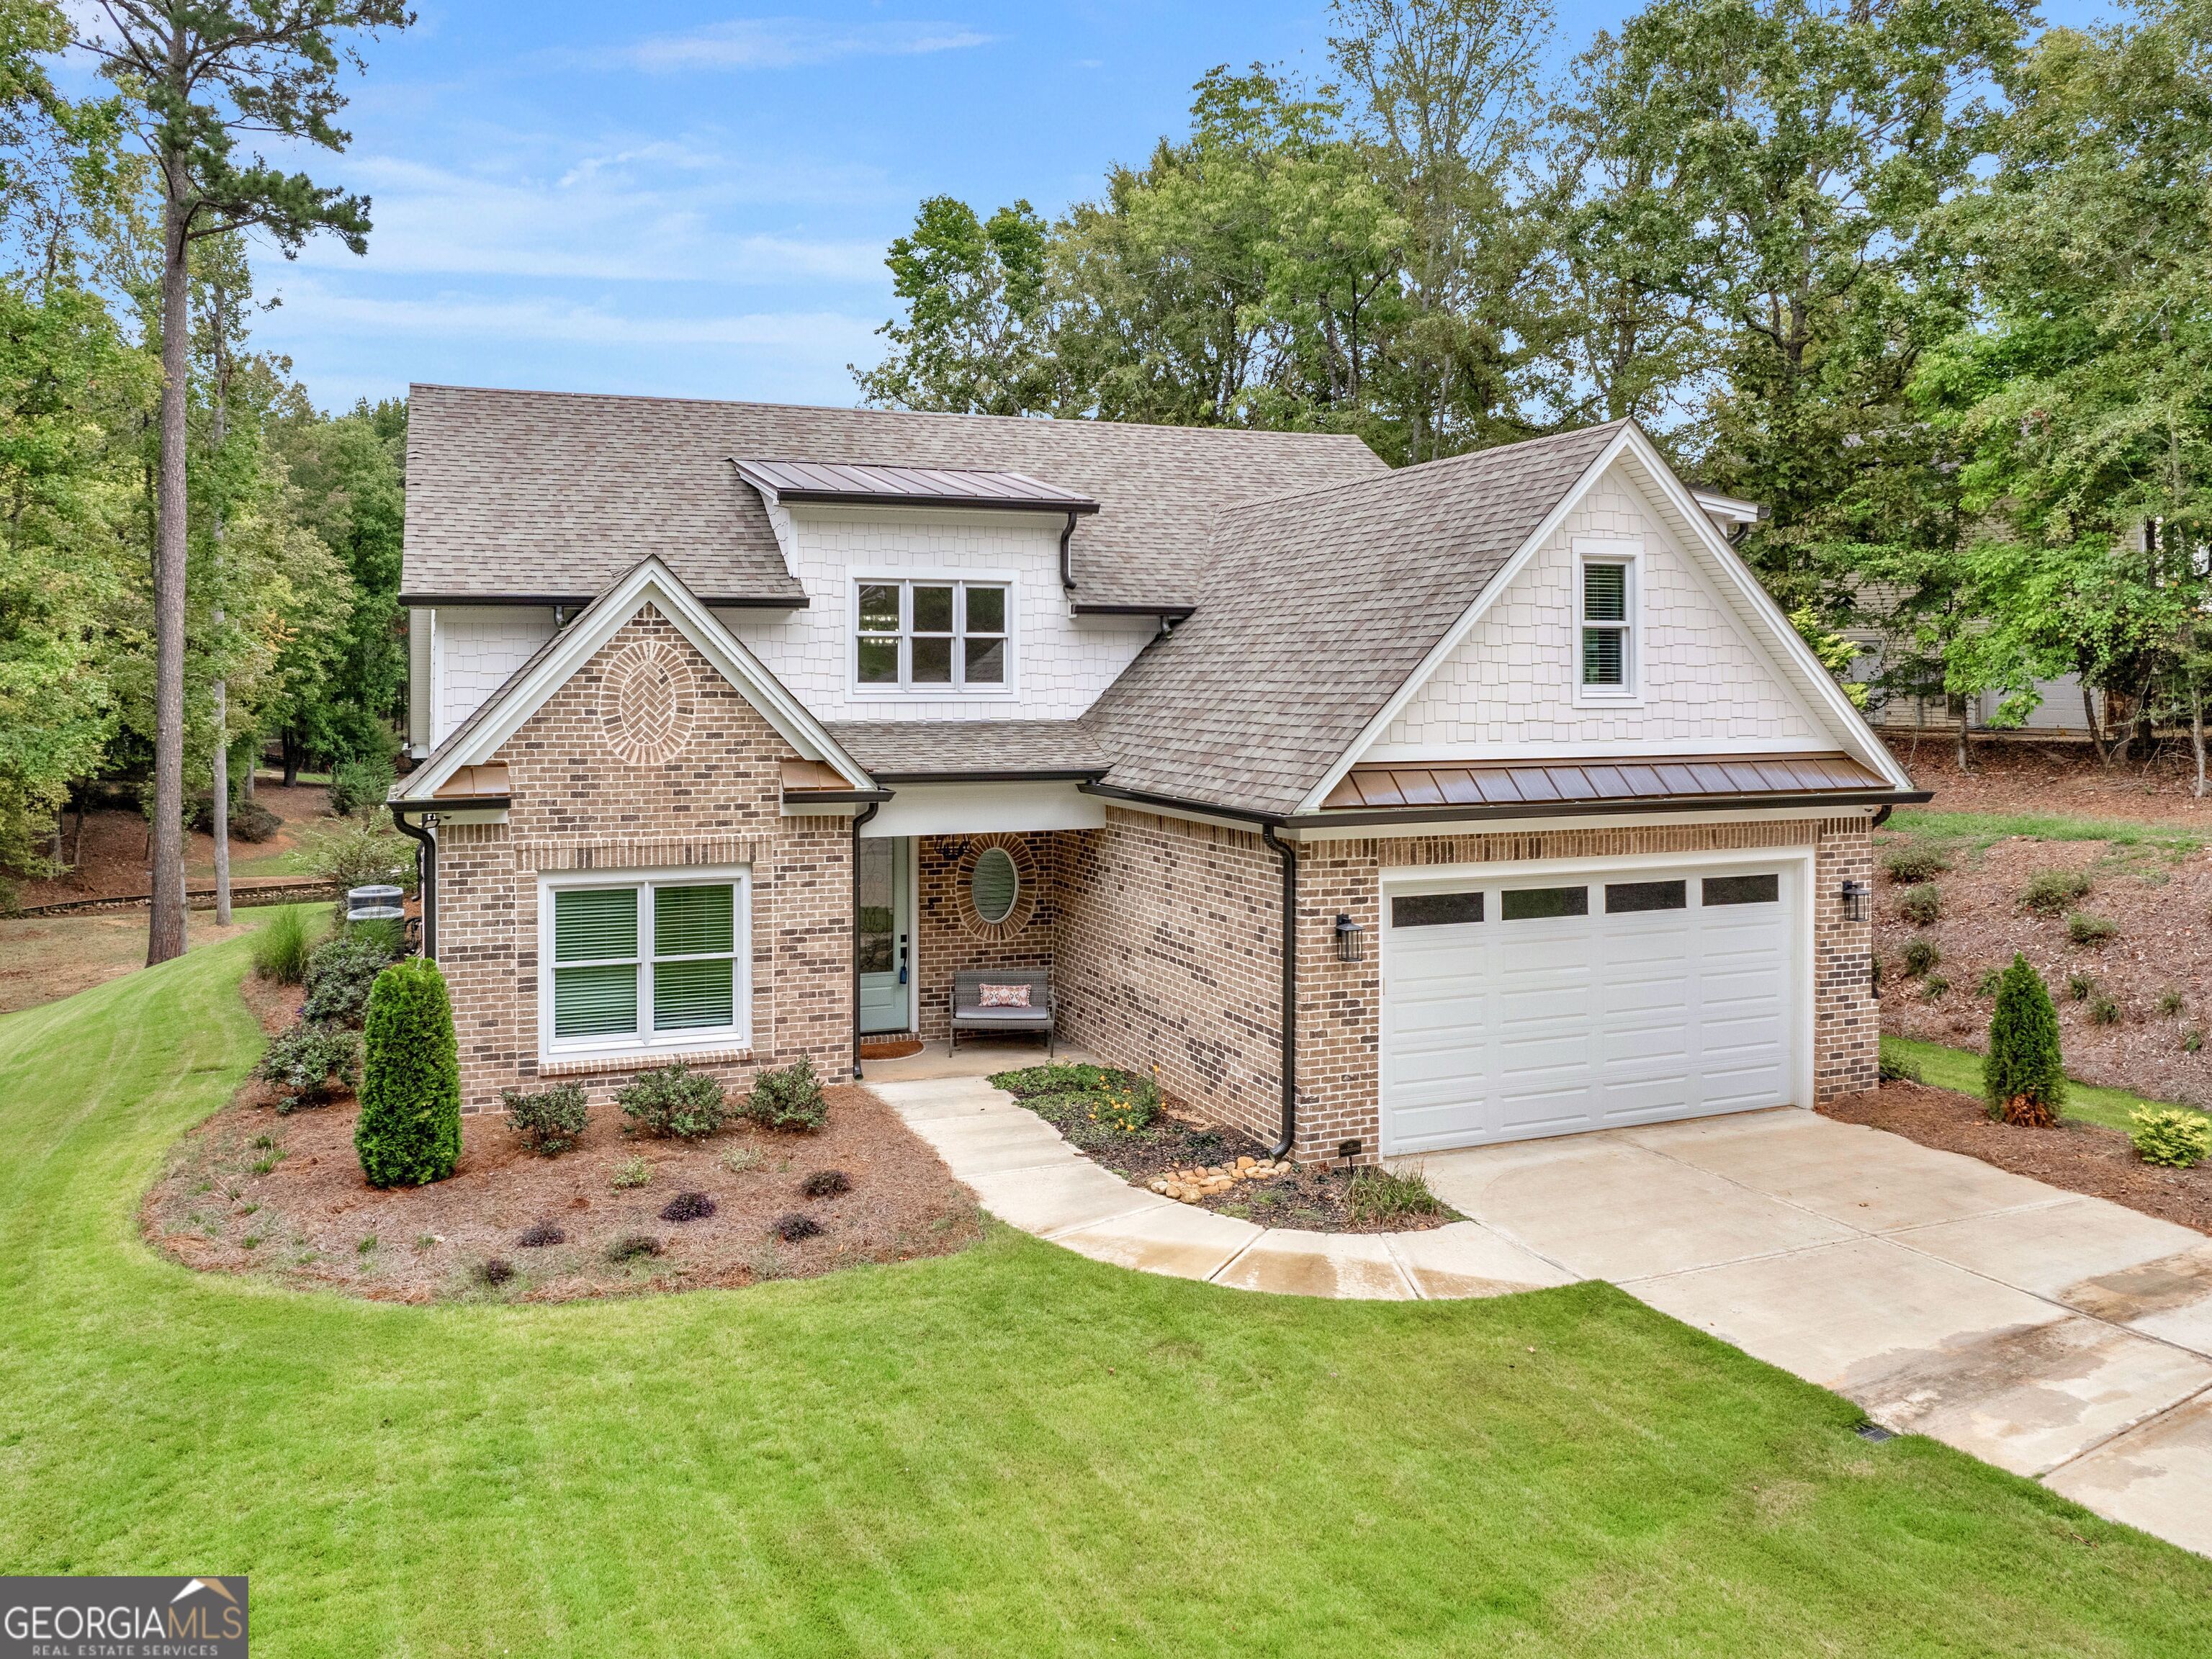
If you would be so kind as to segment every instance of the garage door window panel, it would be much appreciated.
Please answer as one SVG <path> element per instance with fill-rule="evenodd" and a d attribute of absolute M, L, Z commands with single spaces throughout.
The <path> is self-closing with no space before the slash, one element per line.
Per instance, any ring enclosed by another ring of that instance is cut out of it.
<path fill-rule="evenodd" d="M 1687 908 L 1686 881 L 1678 879 L 1607 884 L 1606 890 L 1606 912 L 1611 915 L 1679 910 Z"/>
<path fill-rule="evenodd" d="M 1391 916 L 1393 927 L 1402 928 L 1457 926 L 1482 922 L 1485 912 L 1483 892 L 1473 891 L 1397 895 L 1392 900 Z"/>
<path fill-rule="evenodd" d="M 1702 902 L 1708 907 L 1779 903 L 1779 877 L 1775 872 L 1753 874 L 1705 878 L 1702 885 Z"/>
<path fill-rule="evenodd" d="M 1506 921 L 1580 917 L 1589 915 L 1587 886 L 1559 886 L 1522 889 L 1508 889 L 1500 894 L 1500 917 Z"/>

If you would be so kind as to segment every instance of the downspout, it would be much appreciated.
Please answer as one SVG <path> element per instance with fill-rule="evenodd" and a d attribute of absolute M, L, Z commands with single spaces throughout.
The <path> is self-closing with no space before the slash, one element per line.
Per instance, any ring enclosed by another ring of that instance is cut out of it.
<path fill-rule="evenodd" d="M 1283 941 L 1280 1060 L 1281 1094 L 1280 1138 L 1267 1153 L 1270 1163 L 1289 1156 L 1294 1146 L 1297 1126 L 1297 870 L 1294 848 L 1278 838 L 1273 823 L 1261 823 L 1261 836 L 1282 860 L 1282 934 Z"/>
<path fill-rule="evenodd" d="M 1072 538 L 1076 527 L 1079 515 L 1072 511 L 1067 514 L 1059 542 L 1060 577 L 1064 590 L 1072 592 L 1075 586 L 1072 567 Z"/>
<path fill-rule="evenodd" d="M 436 953 L 436 841 L 426 825 L 435 815 L 425 811 L 423 823 L 410 823 L 398 803 L 392 803 L 391 811 L 395 827 L 417 842 L 418 888 L 422 902 L 422 957 L 434 960 Z"/>
<path fill-rule="evenodd" d="M 860 829 L 878 812 L 881 802 L 870 802 L 854 815 L 851 839 L 852 999 L 853 1048 L 851 1073 L 855 1082 L 862 1079 L 860 1017 L 860 982 L 859 866 Z"/>

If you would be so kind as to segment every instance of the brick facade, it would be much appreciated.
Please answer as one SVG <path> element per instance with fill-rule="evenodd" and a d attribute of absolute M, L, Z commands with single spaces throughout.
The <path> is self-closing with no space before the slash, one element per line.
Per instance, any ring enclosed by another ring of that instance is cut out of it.
<path fill-rule="evenodd" d="M 1258 836 L 1115 810 L 1106 830 L 1063 836 L 1059 973 L 1064 1035 L 1110 1060 L 1140 1071 L 1158 1066 L 1163 1085 L 1204 1109 L 1271 1141 L 1279 1127 L 1279 860 Z M 1361 1161 L 1373 1161 L 1378 1144 L 1380 881 L 1385 869 L 1775 848 L 1813 848 L 1815 1101 L 1873 1086 L 1878 1061 L 1878 1014 L 1869 981 L 1873 926 L 1845 920 L 1837 896 L 1844 879 L 1868 879 L 1872 858 L 1867 821 L 1854 817 L 1318 842 L 1298 846 L 1298 1158 L 1332 1158 L 1343 1141 L 1361 1141 Z M 1340 913 L 1364 929 L 1364 961 L 1338 960 L 1334 923 Z"/>
<path fill-rule="evenodd" d="M 750 868 L 750 1047 L 685 1057 L 741 1091 L 758 1069 L 807 1057 L 830 1077 L 848 1066 L 853 1032 L 850 824 L 845 818 L 784 816 L 780 763 L 792 751 L 753 706 L 649 605 L 629 623 L 536 712 L 493 757 L 508 766 L 513 803 L 507 823 L 445 826 L 439 833 L 439 957 L 454 1000 L 465 1110 L 496 1109 L 500 1088 L 551 1075 L 576 1078 L 599 1099 L 629 1080 L 638 1062 L 601 1059 L 541 1066 L 538 1050 L 538 872 L 745 865 Z M 620 730 L 622 708 L 603 684 L 610 666 L 641 646 L 666 654 L 679 695 L 661 714 L 671 742 L 647 747 Z M 624 757 L 672 750 L 665 761 Z"/>
<path fill-rule="evenodd" d="M 1000 968 L 1045 971 L 1054 967 L 1058 916 L 1055 836 L 1042 833 L 917 837 L 915 957 L 921 1036 L 941 1040 L 950 1034 L 950 1000 L 956 972 Z M 975 912 L 970 896 L 970 882 L 977 857 L 990 847 L 1002 847 L 1012 856 L 1019 880 L 1015 906 L 1002 922 L 988 924 Z"/>

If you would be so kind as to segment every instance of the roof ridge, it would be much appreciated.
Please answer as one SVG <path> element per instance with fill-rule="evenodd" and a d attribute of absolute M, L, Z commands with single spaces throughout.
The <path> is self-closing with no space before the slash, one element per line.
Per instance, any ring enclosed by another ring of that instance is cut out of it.
<path fill-rule="evenodd" d="M 936 422 L 986 422 L 1026 428 L 1054 427 L 1187 434 L 1194 432 L 1221 433 L 1242 440 L 1326 440 L 1351 443 L 1373 453 L 1364 440 L 1352 433 L 1305 432 L 1221 426 L 1196 427 L 1164 422 L 1116 421 L 1080 416 L 1006 416 L 880 408 L 868 405 L 814 404 L 738 398 L 712 398 L 659 394 L 545 390 L 541 388 L 477 386 L 443 382 L 410 382 L 409 391 L 471 392 L 623 404 L 646 403 L 716 409 L 739 408 L 812 414 L 855 414 Z"/>
<path fill-rule="evenodd" d="M 1237 501 L 1216 509 L 1217 517 L 1269 505 L 1405 479 L 1438 468 L 1463 464 L 1528 447 L 1583 437 L 1633 424 L 1632 417 L 1620 417 L 1611 421 L 1468 451 L 1337 483 Z"/>

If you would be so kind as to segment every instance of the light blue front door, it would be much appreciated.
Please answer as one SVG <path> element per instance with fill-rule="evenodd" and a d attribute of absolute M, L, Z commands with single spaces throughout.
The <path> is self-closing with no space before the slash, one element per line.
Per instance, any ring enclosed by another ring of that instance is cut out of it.
<path fill-rule="evenodd" d="M 860 972 L 860 1029 L 864 1033 L 906 1031 L 909 1027 L 912 910 L 907 838 L 862 839 L 859 844 L 858 948 Z"/>

